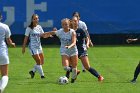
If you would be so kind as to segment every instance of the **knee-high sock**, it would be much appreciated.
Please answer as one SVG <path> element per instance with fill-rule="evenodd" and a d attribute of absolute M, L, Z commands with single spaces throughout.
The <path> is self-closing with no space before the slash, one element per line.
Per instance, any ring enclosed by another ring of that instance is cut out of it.
<path fill-rule="evenodd" d="M 98 78 L 99 76 L 98 72 L 93 68 L 91 66 L 88 71 L 93 75 Z"/>
<path fill-rule="evenodd" d="M 37 71 L 37 65 L 35 65 L 32 70 L 34 73 Z"/>
<path fill-rule="evenodd" d="M 85 68 L 82 63 L 82 70 L 85 70 Z"/>
<path fill-rule="evenodd" d="M 2 76 L 0 87 L 1 91 L 3 91 L 7 85 L 8 83 L 8 76 Z"/>
<path fill-rule="evenodd" d="M 77 68 L 72 68 L 72 79 L 76 79 L 77 75 Z"/>
<path fill-rule="evenodd" d="M 140 63 L 139 63 L 136 68 L 134 74 L 134 79 L 138 79 L 137 78 L 140 72 Z"/>
<path fill-rule="evenodd" d="M 67 71 L 71 71 L 71 67 L 67 66 L 64 66 L 64 70 Z"/>
<path fill-rule="evenodd" d="M 40 75 L 43 76 L 44 76 L 44 71 L 43 73 L 42 65 L 37 65 L 37 69 Z"/>

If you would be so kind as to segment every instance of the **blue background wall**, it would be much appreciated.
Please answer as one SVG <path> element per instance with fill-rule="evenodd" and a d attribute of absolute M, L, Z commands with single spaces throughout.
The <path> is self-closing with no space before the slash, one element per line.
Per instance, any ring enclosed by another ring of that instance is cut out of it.
<path fill-rule="evenodd" d="M 53 26 L 54 27 L 60 28 L 61 26 L 60 20 L 63 18 L 67 18 L 65 17 L 71 18 L 73 12 L 76 11 L 80 12 L 81 16 L 81 20 L 85 21 L 88 27 L 90 34 L 119 34 L 124 33 L 122 34 L 135 33 L 140 33 L 140 10 L 139 12 L 140 6 L 140 0 L 0 0 L 0 11 L 1 11 L 3 15 L 3 19 L 2 21 L 11 26 L 10 27 L 13 35 L 20 34 L 20 35 L 24 34 L 26 26 L 30 23 L 31 16 L 34 12 L 38 14 L 40 18 L 40 22 L 43 27 L 44 31 L 46 31 L 51 30 Z"/>

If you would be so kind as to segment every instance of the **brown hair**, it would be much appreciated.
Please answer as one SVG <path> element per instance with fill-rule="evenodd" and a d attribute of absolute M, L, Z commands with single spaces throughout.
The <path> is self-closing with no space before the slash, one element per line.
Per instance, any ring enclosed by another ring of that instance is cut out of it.
<path fill-rule="evenodd" d="M 37 14 L 33 14 L 31 18 L 31 22 L 29 26 L 27 27 L 30 27 L 32 30 L 34 28 L 33 24 L 33 20 L 32 22 L 34 16 L 39 16 Z"/>

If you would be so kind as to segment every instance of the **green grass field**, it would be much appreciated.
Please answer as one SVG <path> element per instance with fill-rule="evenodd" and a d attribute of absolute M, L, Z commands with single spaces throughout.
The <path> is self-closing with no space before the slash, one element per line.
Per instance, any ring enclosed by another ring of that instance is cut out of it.
<path fill-rule="evenodd" d="M 26 49 L 26 52 L 23 56 L 21 53 L 21 47 L 13 48 L 9 48 L 10 61 L 9 70 L 9 81 L 8 85 L 5 90 L 5 93 L 140 93 L 140 76 L 139 76 L 136 84 L 134 84 L 130 83 L 131 78 L 132 80 L 134 70 L 140 59 L 140 47 L 138 46 L 131 45 L 127 46 L 96 46 L 88 50 L 91 67 L 94 67 L 99 73 L 103 75 L 105 79 L 102 83 L 100 82 L 93 76 L 87 71 L 85 73 L 81 72 L 77 79 L 77 81 L 73 84 L 70 83 L 66 85 L 59 85 L 57 82 L 58 78 L 65 75 L 65 72 L 61 64 L 61 58 L 59 54 L 59 46 L 45 46 L 43 47 L 45 58 L 45 63 L 43 66 L 46 78 L 44 79 L 40 79 L 40 77 L 38 73 L 37 72 L 34 79 L 30 79 L 30 77 L 28 73 L 34 65 L 35 63 L 33 59 L 30 54 L 28 49 Z M 81 65 L 80 60 L 77 68 L 81 70 Z"/>

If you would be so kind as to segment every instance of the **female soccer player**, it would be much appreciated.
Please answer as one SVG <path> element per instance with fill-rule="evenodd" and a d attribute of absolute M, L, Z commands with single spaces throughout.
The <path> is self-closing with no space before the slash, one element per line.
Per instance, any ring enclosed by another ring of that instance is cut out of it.
<path fill-rule="evenodd" d="M 8 49 L 6 44 L 7 41 L 7 44 L 12 46 L 15 47 L 15 43 L 13 43 L 10 37 L 11 35 L 10 29 L 9 29 L 8 25 L 4 24 L 0 22 L 0 69 L 2 77 L 0 81 L 0 93 L 2 93 L 7 85 L 8 83 L 8 66 L 9 62 Z M 2 18 L 2 16 L 0 12 L 0 21 Z M 5 41 L 6 38 L 6 42 Z"/>
<path fill-rule="evenodd" d="M 29 49 L 32 56 L 36 63 L 34 67 L 33 68 L 29 73 L 31 76 L 31 78 L 34 78 L 35 72 L 38 71 L 41 77 L 42 78 L 46 78 L 44 77 L 44 73 L 42 67 L 42 66 L 44 63 L 44 56 L 42 48 L 40 38 L 42 33 L 43 34 L 44 32 L 42 28 L 38 23 L 39 19 L 39 16 L 37 14 L 33 14 L 32 16 L 30 25 L 26 28 L 25 36 L 22 49 L 22 53 L 24 54 L 25 52 L 26 44 L 29 38 L 30 40 L 29 45 Z"/>
<path fill-rule="evenodd" d="M 59 37 L 61 43 L 60 52 L 62 59 L 62 64 L 64 68 L 64 70 L 69 71 L 71 70 L 70 66 L 69 68 L 69 63 L 71 60 L 72 66 L 72 76 L 71 83 L 75 83 L 74 82 L 77 76 L 77 69 L 78 57 L 78 53 L 76 45 L 76 34 L 74 30 L 70 29 L 70 23 L 69 19 L 65 18 L 66 19 L 62 19 L 61 23 L 62 27 L 61 29 L 56 31 L 46 32 L 44 33 L 48 36 L 51 35 L 55 35 Z"/>
<path fill-rule="evenodd" d="M 88 36 L 89 40 L 89 46 L 93 46 L 93 44 L 90 38 L 90 37 L 87 26 L 85 23 L 86 22 L 81 21 L 80 18 L 80 13 L 79 12 L 75 12 L 71 15 L 74 17 L 77 17 L 78 21 L 78 28 L 80 28 L 84 30 Z M 82 63 L 82 71 L 85 72 L 86 71 Z"/>
<path fill-rule="evenodd" d="M 87 48 L 89 48 L 89 39 L 87 35 L 83 29 L 78 28 L 78 21 L 77 17 L 73 17 L 72 20 L 72 26 L 75 31 L 76 31 L 77 39 L 76 46 L 77 44 L 78 52 L 78 56 L 86 70 L 87 70 L 96 77 L 97 77 L 99 81 L 103 81 L 104 78 L 100 75 L 99 74 L 94 68 L 90 67 L 88 56 L 87 52 Z M 65 76 L 70 76 L 68 74 Z"/>
<path fill-rule="evenodd" d="M 132 83 L 136 83 L 137 78 L 140 72 L 140 62 L 139 62 L 135 69 L 134 74 L 134 76 L 132 80 L 131 81 Z M 138 38 L 134 38 L 136 39 L 129 39 L 125 40 L 128 42 L 126 43 L 130 43 L 138 40 Z"/>

